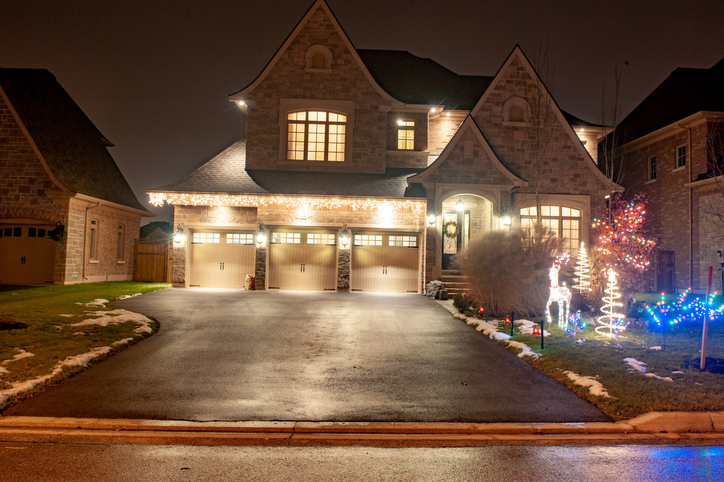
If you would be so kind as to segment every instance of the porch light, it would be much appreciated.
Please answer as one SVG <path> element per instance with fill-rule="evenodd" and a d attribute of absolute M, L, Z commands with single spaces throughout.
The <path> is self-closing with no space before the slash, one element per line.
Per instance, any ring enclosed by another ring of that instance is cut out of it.
<path fill-rule="evenodd" d="M 427 216 L 427 221 L 430 226 L 433 226 L 436 222 L 436 216 L 434 212 L 430 212 Z"/>
<path fill-rule="evenodd" d="M 179 245 L 183 244 L 183 243 L 185 239 L 183 228 L 180 227 L 180 225 L 177 225 L 177 229 L 174 233 L 174 238 L 173 236 L 174 243 Z"/>
<path fill-rule="evenodd" d="M 347 247 L 347 244 L 348 246 L 350 240 L 350 236 L 348 231 L 346 227 L 345 226 L 340 235 L 340 241 L 343 247 Z"/>
<path fill-rule="evenodd" d="M 266 235 L 264 229 L 262 225 L 259 225 L 259 227 L 256 236 L 256 241 L 258 246 L 260 247 L 265 243 L 266 239 Z"/>
<path fill-rule="evenodd" d="M 463 211 L 463 210 L 465 206 L 463 201 L 461 200 L 463 199 L 459 199 L 455 204 L 455 207 L 457 211 Z"/>
<path fill-rule="evenodd" d="M 512 220 L 510 216 L 503 216 L 501 219 L 501 221 L 502 225 L 506 227 L 510 227 L 512 223 Z"/>

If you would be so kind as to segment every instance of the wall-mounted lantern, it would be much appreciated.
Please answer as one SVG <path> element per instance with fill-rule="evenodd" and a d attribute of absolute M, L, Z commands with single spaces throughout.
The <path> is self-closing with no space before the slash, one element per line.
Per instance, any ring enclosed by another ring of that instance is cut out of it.
<path fill-rule="evenodd" d="M 506 215 L 501 218 L 501 224 L 505 227 L 510 227 L 512 223 L 512 218 L 509 216 Z"/>
<path fill-rule="evenodd" d="M 59 241 L 59 239 L 63 236 L 64 230 L 64 226 L 61 222 L 57 222 L 56 225 L 55 229 L 48 231 L 47 236 L 49 238 L 55 241 Z"/>
<path fill-rule="evenodd" d="M 182 229 L 180 226 L 181 225 L 177 225 L 176 231 L 174 233 L 173 239 L 174 243 L 180 246 L 184 243 L 185 239 L 183 227 Z"/>
<path fill-rule="evenodd" d="M 459 198 L 459 200 L 455 203 L 455 207 L 458 212 L 462 212 L 465 206 L 465 205 L 461 198 Z"/>
<path fill-rule="evenodd" d="M 436 214 L 432 211 L 428 213 L 427 218 L 427 222 L 429 226 L 434 226 L 436 223 Z"/>
<path fill-rule="evenodd" d="M 259 247 L 263 246 L 266 241 L 266 235 L 264 230 L 263 225 L 260 224 L 256 235 L 256 240 L 257 244 Z"/>
<path fill-rule="evenodd" d="M 345 249 L 348 245 L 350 241 L 350 234 L 345 225 L 340 235 L 340 241 L 342 245 Z"/>

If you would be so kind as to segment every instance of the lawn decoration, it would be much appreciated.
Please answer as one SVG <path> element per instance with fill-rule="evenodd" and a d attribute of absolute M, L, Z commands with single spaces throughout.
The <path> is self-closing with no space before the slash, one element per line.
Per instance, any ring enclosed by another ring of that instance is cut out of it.
<path fill-rule="evenodd" d="M 574 342 L 576 341 L 577 331 L 584 329 L 587 325 L 582 319 L 580 309 L 575 314 L 569 317 L 569 325 L 566 332 L 574 334 Z"/>
<path fill-rule="evenodd" d="M 577 277 L 577 284 L 573 285 L 571 288 L 578 290 L 580 292 L 586 292 L 591 291 L 589 278 L 590 278 L 589 272 L 590 272 L 589 264 L 584 242 L 581 241 L 576 264 L 575 273 Z"/>
<path fill-rule="evenodd" d="M 621 296 L 618 290 L 616 273 L 613 269 L 608 269 L 608 279 L 604 297 L 602 299 L 604 303 L 600 310 L 605 314 L 598 318 L 598 325 L 595 329 L 597 333 L 610 338 L 618 338 L 620 331 L 625 329 L 624 315 L 615 311 L 624 305 L 621 302 L 617 301 Z"/>
<path fill-rule="evenodd" d="M 716 321 L 724 318 L 724 305 L 717 307 L 714 306 L 714 300 L 717 293 L 712 293 L 706 301 L 698 296 L 690 296 L 691 292 L 691 288 L 689 288 L 677 296 L 676 300 L 670 303 L 665 303 L 665 296 L 662 292 L 659 302 L 654 306 L 645 305 L 645 308 L 647 313 L 652 320 L 656 322 L 658 326 L 670 325 L 671 326 L 690 323 L 697 323 L 707 315 L 710 321 Z"/>
<path fill-rule="evenodd" d="M 558 314 L 559 326 L 566 326 L 569 312 L 572 295 L 570 289 L 567 287 L 565 282 L 560 285 L 558 280 L 559 272 L 562 266 L 568 263 L 570 256 L 568 253 L 561 253 L 556 256 L 549 272 L 550 282 L 549 286 L 550 292 L 546 307 L 547 313 L 547 321 L 552 325 L 552 318 L 550 308 L 552 303 L 558 303 Z"/>

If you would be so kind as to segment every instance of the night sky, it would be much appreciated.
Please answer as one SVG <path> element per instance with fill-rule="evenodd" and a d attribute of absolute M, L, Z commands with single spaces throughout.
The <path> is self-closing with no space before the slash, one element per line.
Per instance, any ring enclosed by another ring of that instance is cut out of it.
<path fill-rule="evenodd" d="M 313 0 L 219 0 L 193 1 L 173 0 L 0 0 L 0 68 L 48 68 L 114 146 L 110 151 L 140 201 L 160 216 L 148 220 L 171 220 L 172 210 L 152 207 L 144 191 L 176 181 L 244 135 L 244 118 L 227 97 L 254 80 L 312 4 Z M 356 48 L 401 50 L 432 59 L 459 74 L 493 76 L 517 43 L 530 58 L 547 45 L 552 92 L 562 109 L 591 122 L 600 122 L 602 90 L 612 91 L 616 65 L 621 71 L 620 109 L 625 116 L 677 67 L 709 68 L 724 56 L 724 2 L 717 0 L 601 1 L 371 0 L 327 0 Z"/>

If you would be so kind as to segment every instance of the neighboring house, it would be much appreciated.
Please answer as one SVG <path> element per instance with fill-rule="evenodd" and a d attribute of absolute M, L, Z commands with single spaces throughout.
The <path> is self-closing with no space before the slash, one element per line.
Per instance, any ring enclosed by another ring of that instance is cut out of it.
<path fill-rule="evenodd" d="M 709 265 L 715 268 L 714 289 L 722 290 L 721 264 L 724 260 L 716 253 L 724 250 L 724 233 L 720 218 L 710 212 L 724 213 L 721 155 L 724 144 L 724 59 L 709 69 L 678 68 L 618 125 L 616 132 L 618 148 L 616 152 L 623 161 L 623 184 L 628 192 L 646 192 L 649 198 L 648 212 L 661 237 L 656 257 L 652 288 L 657 291 L 680 291 L 690 287 L 698 291 L 705 291 Z"/>
<path fill-rule="evenodd" d="M 256 275 L 256 289 L 285 289 L 420 292 L 428 281 L 440 278 L 455 253 L 464 256 L 472 240 L 492 230 L 531 224 L 540 206 L 544 222 L 567 240 L 567 250 L 576 249 L 580 240 L 587 241 L 590 215 L 612 188 L 576 134 L 576 128 L 593 151 L 599 136 L 590 132 L 593 126 L 560 111 L 521 49 L 517 45 L 494 77 L 460 76 L 430 60 L 402 51 L 356 50 L 324 1 L 320 0 L 313 5 L 255 81 L 231 97 L 247 117 L 246 136 L 181 181 L 149 192 L 153 203 L 174 205 L 174 226 L 186 239 L 174 246 L 173 281 L 176 286 L 243 286 L 246 274 Z"/>
<path fill-rule="evenodd" d="M 36 284 L 43 283 L 65 284 L 112 280 L 131 280 L 133 270 L 133 247 L 142 216 L 153 216 L 137 200 L 107 149 L 111 145 L 47 70 L 31 69 L 0 69 L 0 283 Z"/>
<path fill-rule="evenodd" d="M 170 242 L 172 239 L 173 233 L 173 229 L 170 223 L 166 222 L 152 222 L 140 227 L 140 239 L 155 240 L 166 240 Z"/>

